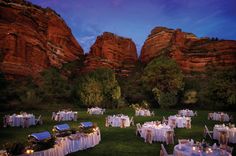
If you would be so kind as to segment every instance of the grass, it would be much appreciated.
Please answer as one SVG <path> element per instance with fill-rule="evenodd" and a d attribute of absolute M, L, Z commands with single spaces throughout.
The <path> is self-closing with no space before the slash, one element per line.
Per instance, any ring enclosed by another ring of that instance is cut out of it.
<path fill-rule="evenodd" d="M 73 108 L 74 111 L 78 111 L 78 121 L 64 122 L 60 122 L 52 121 L 51 118 L 52 111 L 55 111 L 59 109 L 58 107 L 54 107 L 55 109 L 51 108 L 47 109 L 31 111 L 26 111 L 29 113 L 34 113 L 37 118 L 40 114 L 42 115 L 44 124 L 40 126 L 35 126 L 28 128 L 24 128 L 10 127 L 6 128 L 0 127 L 0 146 L 7 142 L 27 142 L 27 135 L 34 132 L 47 131 L 51 132 L 53 126 L 59 123 L 68 123 L 72 127 L 76 127 L 80 122 L 85 121 L 91 121 L 96 123 L 100 127 L 102 138 L 101 142 L 96 147 L 70 154 L 70 156 L 74 156 L 78 155 L 82 156 L 97 155 L 107 155 L 111 156 L 115 155 L 124 156 L 128 155 L 143 156 L 154 156 L 158 156 L 160 149 L 160 142 L 154 142 L 153 144 L 149 144 L 145 143 L 143 139 L 135 135 L 136 126 L 120 129 L 122 128 L 105 127 L 105 116 L 110 115 L 121 113 L 134 117 L 135 123 L 143 123 L 147 121 L 161 120 L 163 116 L 168 117 L 169 115 L 173 115 L 177 113 L 177 110 L 172 110 L 154 109 L 155 113 L 155 117 L 135 117 L 134 114 L 134 110 L 130 108 L 107 110 L 105 114 L 97 116 L 87 114 L 85 109 L 77 108 Z M 209 129 L 211 130 L 215 124 L 219 124 L 221 122 L 211 121 L 207 120 L 207 116 L 210 111 L 198 110 L 198 116 L 192 118 L 192 129 L 181 129 L 179 128 L 175 129 L 175 144 L 177 144 L 177 140 L 182 138 L 186 138 L 193 139 L 196 141 L 201 141 L 203 138 L 203 128 L 205 124 L 208 125 Z M 173 153 L 173 149 L 174 145 L 164 145 L 169 153 Z M 0 115 L 1 119 L 6 114 L 11 114 L 16 112 L 1 112 Z M 233 155 L 236 155 L 236 145 L 231 144 L 234 148 Z M 207 142 L 211 143 L 215 142 L 208 138 Z M 228 112 L 232 114 L 236 117 L 236 112 Z"/>

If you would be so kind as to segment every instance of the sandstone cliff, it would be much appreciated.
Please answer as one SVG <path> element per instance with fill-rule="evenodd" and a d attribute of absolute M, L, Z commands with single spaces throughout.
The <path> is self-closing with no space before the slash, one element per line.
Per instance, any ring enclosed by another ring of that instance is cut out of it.
<path fill-rule="evenodd" d="M 0 54 L 1 58 L 0 63 L 0 70 L 9 75 L 33 76 L 49 66 L 61 67 L 63 63 L 75 60 L 83 54 L 83 50 L 73 36 L 70 29 L 66 24 L 62 18 L 52 10 L 48 8 L 44 9 L 40 7 L 23 0 L 0 0 Z"/>
<path fill-rule="evenodd" d="M 106 32 L 105 32 L 100 36 L 98 36 L 95 42 L 92 46 L 88 55 L 86 58 L 85 63 L 85 67 L 84 71 L 90 71 L 99 67 L 107 67 L 113 69 L 119 74 L 126 76 L 127 76 L 134 66 L 134 62 L 135 64 L 138 60 L 136 47 L 133 41 L 130 39 L 118 36 L 112 33 Z"/>
<path fill-rule="evenodd" d="M 232 66 L 236 66 L 236 41 L 224 40 L 220 40 L 218 41 L 207 38 L 197 38 L 194 34 L 190 33 L 183 32 L 179 29 L 175 30 L 162 27 L 155 27 L 151 32 L 151 33 L 146 40 L 142 48 L 140 58 L 143 63 L 147 63 L 153 59 L 153 58 L 157 57 L 162 54 L 166 54 L 175 60 L 179 64 L 182 69 L 184 73 L 199 72 L 204 72 L 208 64 L 211 64 L 219 68 L 229 67 Z"/>

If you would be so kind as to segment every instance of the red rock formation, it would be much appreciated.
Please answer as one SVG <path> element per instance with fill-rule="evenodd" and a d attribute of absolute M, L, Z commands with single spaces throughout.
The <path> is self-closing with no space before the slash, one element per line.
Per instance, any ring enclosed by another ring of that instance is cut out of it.
<path fill-rule="evenodd" d="M 179 29 L 175 30 L 162 27 L 155 27 L 151 32 L 144 44 L 142 48 L 140 58 L 143 63 L 147 63 L 156 57 L 164 53 L 169 55 L 171 58 L 175 59 L 185 73 L 196 72 L 201 72 L 205 71 L 208 64 L 212 64 L 218 67 L 223 67 L 236 66 L 236 41 L 223 40 L 217 41 L 213 41 L 208 38 L 197 38 L 194 34 L 183 32 Z"/>
<path fill-rule="evenodd" d="M 0 55 L 2 55 L 2 59 L 0 61 L 0 69 L 5 73 L 9 74 L 26 76 L 29 75 L 34 75 L 46 68 L 50 66 L 61 67 L 63 63 L 77 59 L 81 55 L 83 55 L 83 51 L 82 49 L 73 36 L 70 29 L 59 15 L 58 15 L 52 10 L 48 8 L 44 9 L 38 6 L 32 4 L 23 0 L 0 0 Z"/>
<path fill-rule="evenodd" d="M 113 69 L 118 73 L 122 75 L 128 75 L 128 74 L 134 65 L 134 63 L 138 60 L 136 47 L 133 41 L 130 39 L 118 36 L 114 34 L 108 32 L 104 32 L 102 35 L 97 37 L 96 41 L 92 46 L 88 55 L 86 58 L 85 63 L 85 71 L 90 71 L 99 67 L 107 67 Z"/>

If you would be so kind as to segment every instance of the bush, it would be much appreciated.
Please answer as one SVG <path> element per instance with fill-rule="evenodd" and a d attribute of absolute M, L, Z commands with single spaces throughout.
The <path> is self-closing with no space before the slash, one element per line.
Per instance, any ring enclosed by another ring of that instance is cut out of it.
<path fill-rule="evenodd" d="M 168 108 L 172 106 L 176 105 L 177 101 L 177 97 L 176 96 L 174 93 L 168 93 L 170 92 L 164 93 L 162 92 L 160 95 L 158 103 L 159 103 L 162 108 Z"/>
<path fill-rule="evenodd" d="M 38 104 L 41 104 L 42 100 L 42 98 L 38 95 L 37 94 L 35 90 L 29 89 L 30 90 L 26 90 L 24 94 L 19 96 L 21 101 L 24 105 L 24 107 L 28 109 L 32 109 L 36 107 L 37 107 Z"/>
<path fill-rule="evenodd" d="M 126 99 L 121 98 L 117 100 L 117 106 L 115 107 L 120 108 L 124 108 L 128 106 L 125 100 Z"/>

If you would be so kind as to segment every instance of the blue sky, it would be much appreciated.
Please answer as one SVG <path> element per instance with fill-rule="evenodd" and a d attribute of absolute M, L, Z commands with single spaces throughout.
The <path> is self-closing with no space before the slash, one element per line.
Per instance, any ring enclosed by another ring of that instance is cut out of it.
<path fill-rule="evenodd" d="M 102 34 L 105 31 L 112 32 L 118 35 L 130 38 L 134 41 L 137 46 L 138 51 L 140 51 L 142 45 L 152 29 L 156 26 L 163 26 L 171 28 L 181 28 L 183 31 L 195 33 L 198 37 L 203 37 L 207 36 L 212 37 L 217 37 L 221 39 L 232 39 L 236 40 L 236 0 L 28 0 L 43 7 L 49 7 L 51 8 L 61 15 L 71 29 L 74 36 L 83 48 L 85 52 L 88 52 L 90 47 L 95 41 L 97 36 Z"/>

